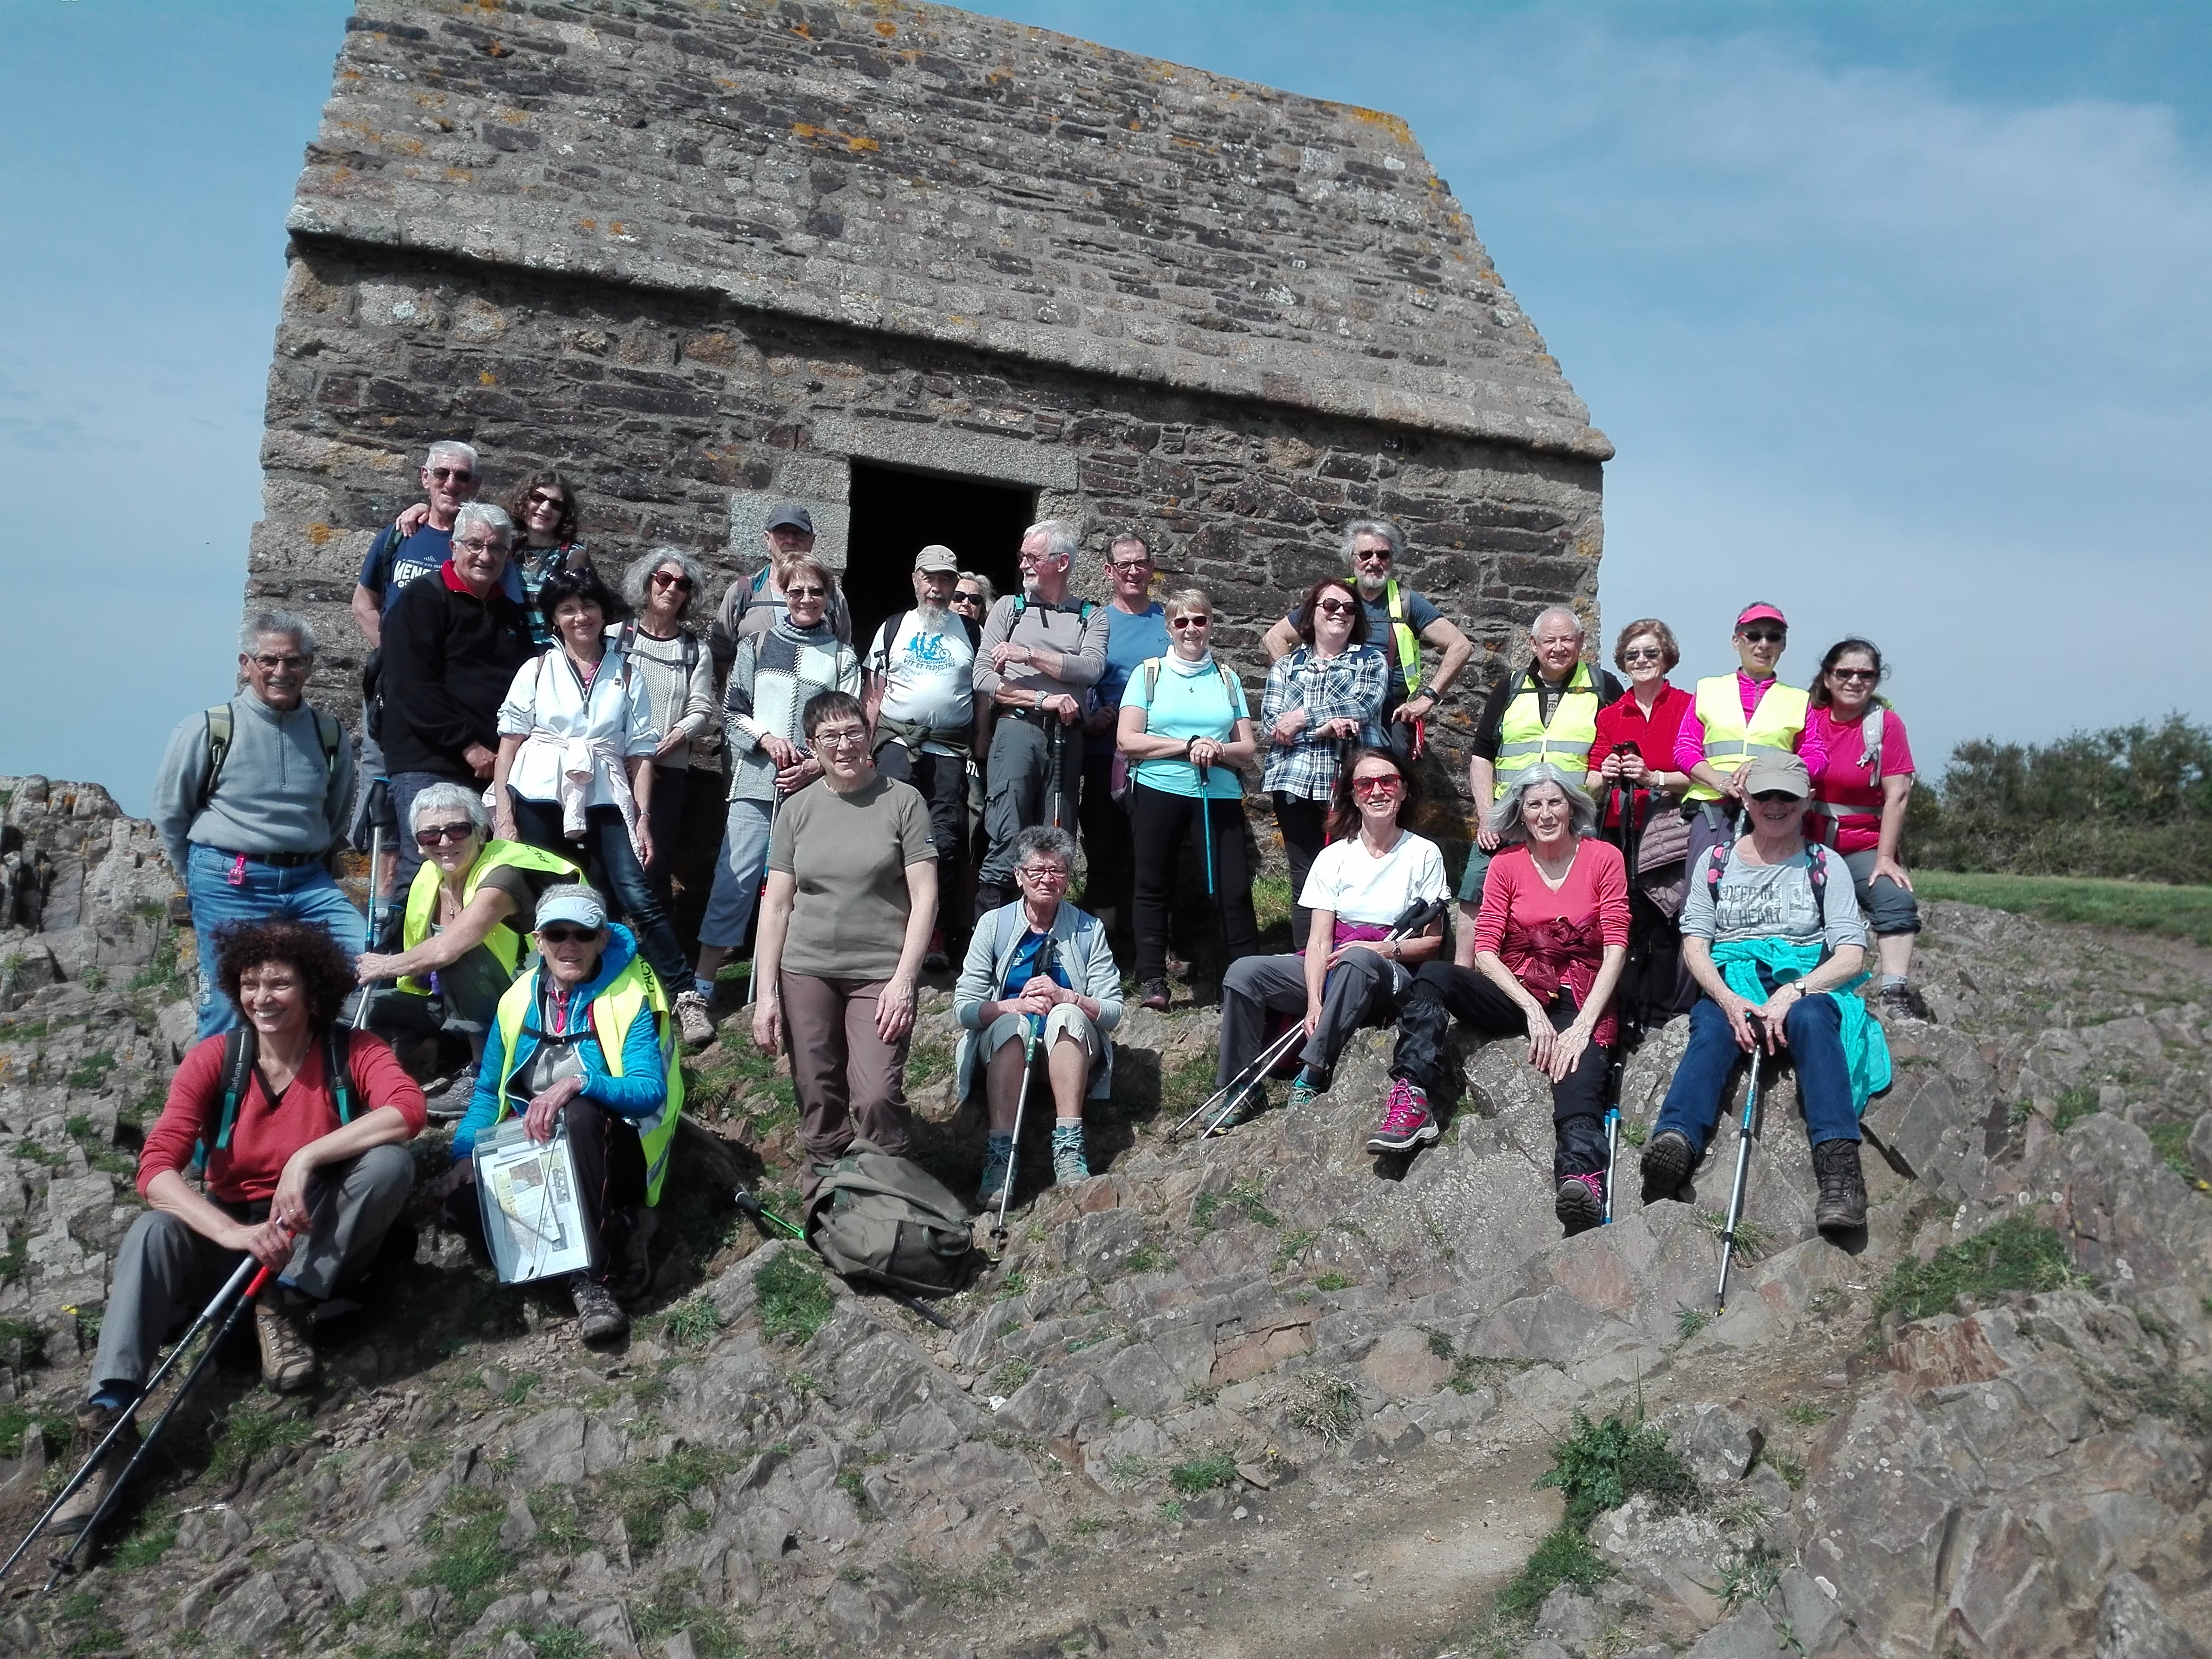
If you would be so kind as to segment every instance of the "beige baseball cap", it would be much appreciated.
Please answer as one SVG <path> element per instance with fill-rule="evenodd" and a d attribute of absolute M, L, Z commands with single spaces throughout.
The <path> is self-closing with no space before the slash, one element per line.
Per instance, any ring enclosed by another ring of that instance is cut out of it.
<path fill-rule="evenodd" d="M 913 568 L 916 572 L 957 574 L 959 568 L 957 557 L 950 548 L 941 544 L 930 544 L 923 548 L 916 556 Z"/>

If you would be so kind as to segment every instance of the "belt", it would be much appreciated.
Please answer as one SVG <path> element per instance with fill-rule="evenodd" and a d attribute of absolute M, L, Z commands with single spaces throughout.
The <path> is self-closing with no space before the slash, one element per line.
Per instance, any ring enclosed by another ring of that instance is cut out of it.
<path fill-rule="evenodd" d="M 221 858 L 235 861 L 241 860 L 276 868 L 292 868 L 323 862 L 325 853 L 245 852 L 211 847 Z"/>

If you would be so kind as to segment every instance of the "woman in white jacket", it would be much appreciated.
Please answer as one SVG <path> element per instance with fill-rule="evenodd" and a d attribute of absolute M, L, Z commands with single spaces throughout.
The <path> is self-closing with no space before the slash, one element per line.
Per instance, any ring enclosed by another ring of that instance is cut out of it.
<path fill-rule="evenodd" d="M 539 599 L 557 643 L 518 671 L 499 713 L 500 748 L 495 769 L 492 805 L 495 836 L 544 848 L 583 862 L 639 940 L 642 955 L 672 999 L 688 985 L 688 963 L 645 868 L 653 852 L 649 819 L 654 754 L 660 742 L 644 676 L 605 629 L 614 600 L 596 573 L 566 570 L 547 580 Z"/>

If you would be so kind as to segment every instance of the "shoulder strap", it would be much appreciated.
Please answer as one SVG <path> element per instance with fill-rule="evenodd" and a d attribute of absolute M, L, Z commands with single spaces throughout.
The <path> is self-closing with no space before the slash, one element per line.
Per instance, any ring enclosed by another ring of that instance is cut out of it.
<path fill-rule="evenodd" d="M 343 741 L 343 729 L 335 717 L 318 709 L 313 711 L 319 738 L 325 764 L 326 779 L 335 780 L 340 748 Z"/>
<path fill-rule="evenodd" d="M 1147 659 L 1144 664 L 1146 702 L 1149 708 L 1155 701 L 1161 667 L 1160 659 Z"/>
<path fill-rule="evenodd" d="M 1730 845 L 1724 842 L 1707 849 L 1706 881 L 1709 895 L 1717 897 Z"/>
<path fill-rule="evenodd" d="M 234 738 L 233 714 L 229 703 L 208 708 L 205 712 L 207 747 L 210 769 L 202 793 L 202 805 L 212 799 Z"/>
<path fill-rule="evenodd" d="M 228 1150 L 240 1108 L 247 1090 L 251 1087 L 258 1059 L 258 1042 L 254 1030 L 249 1024 L 234 1029 L 225 1036 L 221 1078 L 222 1099 L 213 1149 Z"/>
<path fill-rule="evenodd" d="M 1028 607 L 1030 602 L 1027 592 L 1024 591 L 1014 595 L 1012 606 L 1010 614 L 1010 628 L 1012 620 L 1018 620 Z"/>
<path fill-rule="evenodd" d="M 1404 617 L 1404 605 L 1399 584 L 1394 577 L 1386 581 L 1387 603 L 1389 612 L 1394 622 L 1402 622 Z"/>
<path fill-rule="evenodd" d="M 1226 664 L 1217 658 L 1215 661 L 1216 671 L 1222 681 L 1232 714 L 1236 706 L 1237 698 L 1242 689 L 1241 684 Z"/>
<path fill-rule="evenodd" d="M 350 1123 L 357 1112 L 359 1089 L 352 1073 L 349 1041 L 343 1034 L 343 1029 L 334 1024 L 325 1034 L 325 1054 L 326 1079 L 331 1091 L 341 1124 Z"/>
<path fill-rule="evenodd" d="M 1826 896 L 1828 872 L 1827 850 L 1824 844 L 1814 843 L 1808 846 L 1808 853 L 1809 884 L 1814 898 L 1818 921 L 1824 933 L 1826 926 Z"/>
<path fill-rule="evenodd" d="M 1079 626 L 1086 625 L 1091 617 L 1099 608 L 1096 601 L 1083 600 L 1079 603 Z"/>
<path fill-rule="evenodd" d="M 700 653 L 700 644 L 696 635 L 688 629 L 680 630 L 679 636 L 682 640 L 681 656 L 684 671 L 688 678 L 696 670 Z"/>

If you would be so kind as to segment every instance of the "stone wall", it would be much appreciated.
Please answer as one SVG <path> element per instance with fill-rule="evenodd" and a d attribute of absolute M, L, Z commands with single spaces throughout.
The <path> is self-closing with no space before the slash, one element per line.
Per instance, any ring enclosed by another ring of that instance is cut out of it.
<path fill-rule="evenodd" d="M 1037 488 L 1041 508 L 1086 521 L 1092 554 L 1123 524 L 1158 535 L 1168 567 L 1212 589 L 1226 621 L 1222 643 L 1257 686 L 1265 669 L 1257 635 L 1309 581 L 1339 565 L 1342 525 L 1370 514 L 1397 519 L 1412 539 L 1404 574 L 1495 653 L 1546 604 L 1563 598 L 1593 605 L 1601 539 L 1599 463 L 1587 459 L 1158 388 L 762 313 L 720 301 L 301 239 L 294 252 L 270 386 L 265 518 L 254 532 L 249 597 L 298 605 L 325 631 L 319 700 L 343 708 L 362 645 L 343 609 L 374 527 L 416 496 L 414 466 L 431 438 L 465 435 L 482 448 L 495 489 L 534 465 L 557 465 L 575 479 L 587 505 L 586 539 L 616 567 L 651 544 L 671 541 L 697 552 L 718 577 L 752 568 L 764 504 L 786 495 L 823 505 L 823 551 L 839 562 L 849 459 L 918 465 Z M 1439 741 L 1449 756 L 1474 714 L 1470 694 L 1450 702 Z"/>

